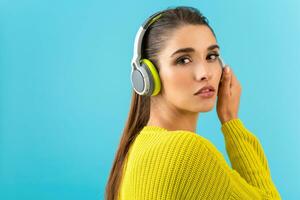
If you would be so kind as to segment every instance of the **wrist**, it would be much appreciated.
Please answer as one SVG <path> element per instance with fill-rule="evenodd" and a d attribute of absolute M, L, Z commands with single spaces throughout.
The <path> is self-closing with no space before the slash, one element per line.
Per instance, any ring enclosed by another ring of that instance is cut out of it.
<path fill-rule="evenodd" d="M 229 121 L 234 119 L 238 119 L 238 116 L 232 116 L 234 117 L 229 117 L 221 119 L 221 124 L 223 124 Z"/>

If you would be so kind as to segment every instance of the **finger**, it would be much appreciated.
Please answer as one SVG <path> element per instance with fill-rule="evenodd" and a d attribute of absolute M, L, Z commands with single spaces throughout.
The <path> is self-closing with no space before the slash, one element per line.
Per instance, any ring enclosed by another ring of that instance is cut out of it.
<path fill-rule="evenodd" d="M 230 92 L 228 88 L 228 75 L 225 70 L 225 68 L 228 66 L 224 66 L 224 68 L 222 68 L 222 72 L 221 77 L 219 84 L 218 89 L 219 92 L 217 92 L 221 94 L 219 95 L 224 95 L 222 94 L 226 95 L 231 93 Z"/>
<path fill-rule="evenodd" d="M 232 77 L 231 79 L 232 76 L 230 75 L 232 74 L 231 70 L 229 66 L 227 66 L 224 68 L 223 77 L 224 75 L 222 82 L 222 84 L 225 90 L 230 91 L 231 81 Z M 229 72 L 226 71 L 226 69 L 229 69 Z"/>
<path fill-rule="evenodd" d="M 233 84 L 234 86 L 235 82 L 235 76 L 233 71 L 231 67 L 231 75 L 230 86 L 231 88 Z"/>
<path fill-rule="evenodd" d="M 231 87 L 234 86 L 238 86 L 239 84 L 239 82 L 237 78 L 232 69 L 231 70 L 231 81 L 230 85 Z"/>
<path fill-rule="evenodd" d="M 224 79 L 225 75 L 225 66 L 224 68 L 223 66 L 222 71 L 219 83 L 221 86 L 222 82 L 224 82 L 225 77 Z"/>

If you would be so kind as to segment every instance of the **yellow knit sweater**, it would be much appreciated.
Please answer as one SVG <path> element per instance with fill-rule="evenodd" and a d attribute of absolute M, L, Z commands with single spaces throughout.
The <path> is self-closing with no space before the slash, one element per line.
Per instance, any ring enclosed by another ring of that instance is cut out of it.
<path fill-rule="evenodd" d="M 144 126 L 130 148 L 125 161 L 121 185 L 118 196 L 120 200 L 187 200 L 206 199 L 210 200 L 219 199 L 246 200 L 251 199 L 255 200 L 264 199 L 281 199 L 280 195 L 275 186 L 272 180 L 267 160 L 262 147 L 257 137 L 248 130 L 244 125 L 241 119 L 237 118 L 226 122 L 222 125 L 221 129 L 225 138 L 226 150 L 232 165 L 232 169 L 227 163 L 223 156 L 209 140 L 193 132 L 183 130 L 169 131 L 161 127 L 153 126 Z"/>

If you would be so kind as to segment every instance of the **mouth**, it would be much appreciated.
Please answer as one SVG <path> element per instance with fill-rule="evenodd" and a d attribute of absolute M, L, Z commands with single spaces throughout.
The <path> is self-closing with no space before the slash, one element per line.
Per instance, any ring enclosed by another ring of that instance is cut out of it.
<path fill-rule="evenodd" d="M 216 91 L 208 90 L 206 91 L 204 91 L 196 94 L 196 96 L 199 96 L 205 98 L 210 98 L 214 96 L 215 92 Z"/>
<path fill-rule="evenodd" d="M 200 89 L 195 93 L 193 94 L 196 95 L 205 96 L 210 95 L 215 93 L 215 88 L 211 85 L 207 85 L 205 86 Z"/>

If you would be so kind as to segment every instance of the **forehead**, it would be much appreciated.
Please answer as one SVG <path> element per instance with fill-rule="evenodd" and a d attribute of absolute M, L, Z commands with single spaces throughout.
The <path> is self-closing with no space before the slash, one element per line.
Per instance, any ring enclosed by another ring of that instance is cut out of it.
<path fill-rule="evenodd" d="M 170 55 L 171 54 L 176 50 L 180 48 L 187 47 L 192 47 L 197 51 L 204 51 L 208 48 L 207 47 L 213 44 L 216 44 L 217 42 L 211 30 L 205 25 L 184 25 L 174 31 L 170 37 L 166 44 L 165 53 Z"/>

